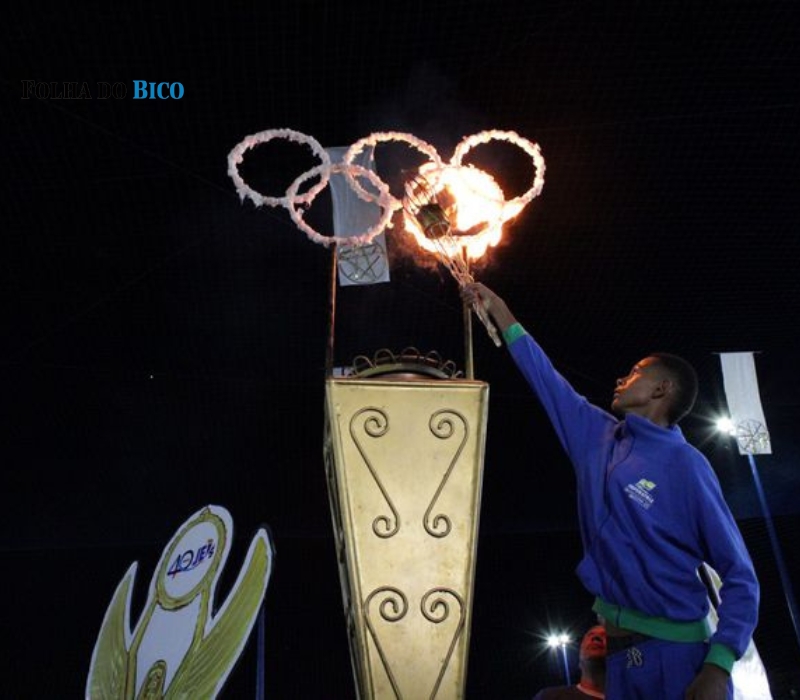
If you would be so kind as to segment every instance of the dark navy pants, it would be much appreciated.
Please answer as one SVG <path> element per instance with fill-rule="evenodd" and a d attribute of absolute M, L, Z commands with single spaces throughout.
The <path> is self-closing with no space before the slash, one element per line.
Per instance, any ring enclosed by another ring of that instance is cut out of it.
<path fill-rule="evenodd" d="M 606 700 L 683 700 L 688 687 L 701 669 L 708 650 L 708 644 L 704 642 L 690 643 L 671 642 L 655 639 L 650 639 L 635 646 L 610 653 L 607 658 Z M 732 682 L 728 681 L 728 699 L 733 700 Z"/>

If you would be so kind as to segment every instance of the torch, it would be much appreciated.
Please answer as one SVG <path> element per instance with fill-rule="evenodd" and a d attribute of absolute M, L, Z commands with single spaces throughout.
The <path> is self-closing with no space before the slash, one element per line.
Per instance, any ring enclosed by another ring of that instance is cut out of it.
<path fill-rule="evenodd" d="M 458 233 L 451 224 L 444 207 L 439 201 L 440 197 L 424 175 L 419 174 L 405 182 L 405 197 L 403 205 L 405 213 L 415 221 L 427 240 L 431 242 L 437 258 L 448 270 L 461 288 L 475 281 L 469 269 L 467 253 L 459 244 L 455 237 Z M 473 309 L 497 347 L 501 347 L 502 343 L 498 332 L 481 303 L 477 300 L 473 305 Z M 474 235 L 489 224 L 483 221 L 461 235 Z"/>

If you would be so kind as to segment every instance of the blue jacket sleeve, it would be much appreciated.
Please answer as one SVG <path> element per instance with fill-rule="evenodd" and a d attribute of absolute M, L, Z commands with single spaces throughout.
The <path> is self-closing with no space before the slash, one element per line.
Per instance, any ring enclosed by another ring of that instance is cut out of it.
<path fill-rule="evenodd" d="M 705 560 L 718 574 L 723 584 L 720 593 L 720 604 L 717 610 L 718 620 L 717 630 L 710 640 L 712 645 L 723 645 L 734 651 L 735 658 L 740 658 L 746 650 L 757 622 L 760 591 L 753 565 L 738 527 L 724 500 L 716 477 L 708 463 L 704 460 L 695 471 L 700 477 L 695 483 L 694 502 L 698 511 L 696 518 L 699 530 L 698 534 Z"/>
<path fill-rule="evenodd" d="M 524 333 L 510 343 L 508 349 L 518 367 L 538 398 L 549 418 L 563 446 L 576 468 L 587 463 L 591 453 L 606 432 L 618 423 L 613 416 L 588 402 L 585 397 L 577 393 L 562 375 L 556 371 L 548 357 L 528 333 Z"/>

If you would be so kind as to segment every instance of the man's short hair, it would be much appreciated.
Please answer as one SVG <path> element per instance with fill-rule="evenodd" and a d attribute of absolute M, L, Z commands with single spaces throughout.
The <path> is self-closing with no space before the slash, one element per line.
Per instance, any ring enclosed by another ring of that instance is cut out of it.
<path fill-rule="evenodd" d="M 667 372 L 675 387 L 674 397 L 669 408 L 668 419 L 671 424 L 677 423 L 690 413 L 695 403 L 698 393 L 698 378 L 694 367 L 687 361 L 681 357 L 669 353 L 657 352 L 651 354 Z"/>

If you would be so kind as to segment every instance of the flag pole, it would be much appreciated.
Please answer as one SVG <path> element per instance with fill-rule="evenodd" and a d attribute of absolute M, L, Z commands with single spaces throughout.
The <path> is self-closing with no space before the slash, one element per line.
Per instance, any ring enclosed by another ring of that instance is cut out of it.
<path fill-rule="evenodd" d="M 796 639 L 800 648 L 800 631 L 798 627 L 799 618 L 791 581 L 774 525 L 760 478 L 755 459 L 752 453 L 748 451 L 747 455 L 757 494 L 763 513 L 774 556 L 776 561 Z"/>
<path fill-rule="evenodd" d="M 474 380 L 473 334 L 472 329 L 472 310 L 470 305 L 465 301 L 462 306 L 463 310 L 464 337 L 465 353 L 465 372 L 467 380 Z M 466 271 L 469 272 L 469 260 L 466 248 L 462 248 L 461 253 Z"/>
<path fill-rule="evenodd" d="M 265 651 L 265 611 L 263 600 L 258 613 L 257 636 L 257 661 L 256 684 L 256 700 L 264 700 L 265 694 L 265 671 L 264 667 Z"/>
<path fill-rule="evenodd" d="M 334 242 L 331 246 L 331 251 L 329 288 L 328 309 L 328 332 L 325 367 L 327 378 L 332 378 L 333 374 L 334 360 L 335 336 L 335 325 L 337 282 L 338 258 L 338 250 L 337 246 Z"/>
<path fill-rule="evenodd" d="M 563 662 L 566 685 L 571 685 L 571 679 L 568 658 L 567 649 L 567 645 L 564 641 L 560 645 L 562 654 L 562 658 Z"/>
<path fill-rule="evenodd" d="M 790 579 L 755 460 L 754 454 L 772 454 L 770 440 L 760 399 L 753 351 L 732 353 L 719 353 L 722 371 L 724 388 L 730 416 L 730 426 L 720 428 L 734 437 L 738 445 L 740 454 L 746 455 L 750 466 L 757 496 L 764 518 L 798 646 L 800 646 L 800 631 L 797 626 L 800 621 Z"/>

